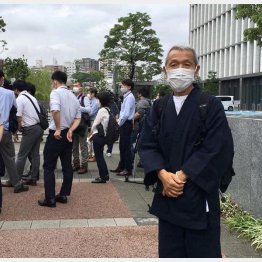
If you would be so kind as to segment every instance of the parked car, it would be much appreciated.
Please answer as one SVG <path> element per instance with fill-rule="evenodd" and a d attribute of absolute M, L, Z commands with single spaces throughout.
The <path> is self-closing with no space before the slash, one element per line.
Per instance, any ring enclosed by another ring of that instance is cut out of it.
<path fill-rule="evenodd" d="M 233 111 L 234 109 L 234 96 L 217 96 L 217 99 L 218 97 L 221 101 L 224 107 L 224 110 Z"/>

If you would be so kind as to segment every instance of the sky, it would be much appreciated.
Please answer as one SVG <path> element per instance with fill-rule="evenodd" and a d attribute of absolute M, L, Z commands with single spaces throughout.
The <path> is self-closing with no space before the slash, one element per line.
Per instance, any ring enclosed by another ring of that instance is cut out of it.
<path fill-rule="evenodd" d="M 87 58 L 99 59 L 98 54 L 103 47 L 105 40 L 104 36 L 108 34 L 110 30 L 117 22 L 118 18 L 126 16 L 130 13 L 141 12 L 145 12 L 151 17 L 152 27 L 156 32 L 164 51 L 163 56 L 174 44 L 183 45 L 189 45 L 189 3 L 167 4 L 124 4 L 116 4 L 27 4 L 0 4 L 0 13 L 6 24 L 6 32 L 0 34 L 0 40 L 7 40 L 7 50 L 0 54 L 0 60 L 7 57 L 14 58 L 18 58 L 24 55 L 29 65 L 32 66 L 36 65 L 36 60 L 42 60 L 44 65 L 52 65 L 55 57 L 59 65 L 68 61 L 72 62 L 76 59 Z"/>

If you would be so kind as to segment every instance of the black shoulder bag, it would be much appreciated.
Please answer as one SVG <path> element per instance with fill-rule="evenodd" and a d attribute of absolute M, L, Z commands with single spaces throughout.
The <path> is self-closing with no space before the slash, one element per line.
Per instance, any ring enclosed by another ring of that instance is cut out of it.
<path fill-rule="evenodd" d="M 35 110 L 37 113 L 40 123 L 39 123 L 42 129 L 45 130 L 49 127 L 48 119 L 46 115 L 47 114 L 43 114 L 45 113 L 41 111 L 41 107 L 40 109 L 40 113 L 39 111 L 33 102 L 30 97 L 25 94 L 22 95 L 26 96 L 29 99 L 33 106 L 34 106 Z"/>

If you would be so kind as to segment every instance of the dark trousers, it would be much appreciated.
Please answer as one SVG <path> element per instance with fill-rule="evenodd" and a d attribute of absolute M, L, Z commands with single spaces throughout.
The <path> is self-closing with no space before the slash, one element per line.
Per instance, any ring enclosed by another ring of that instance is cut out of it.
<path fill-rule="evenodd" d="M 108 175 L 108 170 L 106 162 L 104 158 L 104 154 L 103 154 L 105 142 L 105 137 L 102 137 L 97 134 L 94 134 L 93 139 L 93 146 L 98 168 L 99 172 L 99 176 L 103 179 Z"/>
<path fill-rule="evenodd" d="M 159 257 L 162 258 L 221 258 L 220 230 L 220 227 L 212 228 L 208 228 L 204 230 L 196 230 L 183 228 L 170 223 L 159 218 Z"/>
<path fill-rule="evenodd" d="M 72 143 L 69 142 L 66 137 L 68 129 L 66 129 L 61 131 L 61 135 L 62 139 L 60 140 L 55 139 L 53 130 L 50 130 L 48 135 L 43 154 L 44 156 L 44 162 L 43 166 L 44 172 L 44 177 L 45 195 L 46 199 L 51 199 L 55 197 L 55 181 L 56 181 L 54 172 L 57 164 L 58 157 L 60 157 L 62 167 L 63 179 L 62 185 L 60 190 L 60 194 L 66 196 L 70 195 L 71 191 L 72 184 L 73 178 L 73 172 L 71 163 L 72 161 Z"/>
<path fill-rule="evenodd" d="M 113 145 L 114 144 L 108 144 L 107 147 L 107 151 L 105 152 L 110 153 L 112 154 L 113 146 Z"/>
<path fill-rule="evenodd" d="M 5 172 L 5 167 L 4 162 L 0 153 L 0 208 L 2 208 L 2 190 L 1 177 L 4 176 Z"/>
<path fill-rule="evenodd" d="M 0 177 L 3 177 L 5 174 L 5 166 L 4 161 L 0 153 Z"/>
<path fill-rule="evenodd" d="M 120 128 L 120 139 L 119 143 L 120 157 L 119 168 L 123 170 L 125 169 L 129 172 L 133 171 L 132 170 L 132 162 L 131 143 L 131 136 L 133 127 L 132 122 L 131 120 L 127 120 Z"/>

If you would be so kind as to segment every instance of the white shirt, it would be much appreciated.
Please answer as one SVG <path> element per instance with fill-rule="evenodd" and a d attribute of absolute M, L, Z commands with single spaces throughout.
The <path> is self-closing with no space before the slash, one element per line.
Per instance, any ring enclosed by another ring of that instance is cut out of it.
<path fill-rule="evenodd" d="M 186 96 L 173 96 L 173 99 L 175 106 L 177 114 L 178 115 L 188 95 L 184 95 Z"/>
<path fill-rule="evenodd" d="M 59 111 L 60 113 L 60 126 L 61 130 L 63 130 L 70 127 L 74 120 L 75 119 L 80 119 L 81 117 L 80 105 L 78 100 L 74 94 L 65 86 L 61 86 L 53 90 L 50 95 L 50 108 L 51 112 L 54 111 Z M 51 115 L 51 120 L 50 122 L 49 129 L 54 130 L 56 130 L 55 122 L 54 121 L 52 116 Z"/>
<path fill-rule="evenodd" d="M 103 107 L 99 109 L 95 119 L 92 126 L 91 130 L 92 134 L 98 133 L 96 126 L 101 123 L 103 126 L 105 134 L 105 136 L 107 131 L 109 119 L 109 114 L 107 110 L 105 110 L 107 109 Z"/>
<path fill-rule="evenodd" d="M 23 127 L 27 127 L 35 125 L 39 123 L 39 118 L 35 109 L 33 105 L 29 99 L 27 98 L 30 97 L 30 98 L 36 107 L 39 111 L 40 113 L 40 109 L 37 101 L 35 97 L 34 97 L 26 91 L 22 91 L 19 95 L 16 100 L 17 106 L 17 116 L 22 118 L 21 126 Z"/>

